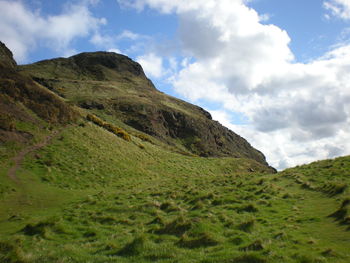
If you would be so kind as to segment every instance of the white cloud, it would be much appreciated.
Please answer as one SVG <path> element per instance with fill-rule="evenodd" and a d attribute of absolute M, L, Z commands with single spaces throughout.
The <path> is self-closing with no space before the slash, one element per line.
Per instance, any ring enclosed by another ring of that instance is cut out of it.
<path fill-rule="evenodd" d="M 131 40 L 135 40 L 143 38 L 145 38 L 145 36 L 140 35 L 136 33 L 132 32 L 128 30 L 124 30 L 122 33 L 117 36 L 117 39 L 120 40 L 128 39 Z"/>
<path fill-rule="evenodd" d="M 42 45 L 50 48 L 63 55 L 71 50 L 70 44 L 75 39 L 81 37 L 87 37 L 95 31 L 102 25 L 106 24 L 105 18 L 97 18 L 93 16 L 89 10 L 89 5 L 99 2 L 95 0 L 82 1 L 76 4 L 66 4 L 62 13 L 57 15 L 43 15 L 38 11 L 31 10 L 20 1 L 16 1 L 0 0 L 0 32 L 1 40 L 10 47 L 13 52 L 16 59 L 20 62 L 25 62 L 27 58 L 28 53 Z"/>
<path fill-rule="evenodd" d="M 113 46 L 115 46 L 116 43 L 115 38 L 109 35 L 102 35 L 98 32 L 94 32 L 96 33 L 91 37 L 90 42 L 96 46 L 101 47 L 105 47 L 109 48 Z"/>
<path fill-rule="evenodd" d="M 159 78 L 163 76 L 164 74 L 163 62 L 162 58 L 158 56 L 153 53 L 150 53 L 145 55 L 137 57 L 136 61 L 141 64 L 141 65 L 145 71 L 146 75 L 152 77 Z"/>
<path fill-rule="evenodd" d="M 348 0 L 327 0 L 329 1 L 324 1 L 323 4 L 324 8 L 331 12 L 331 15 L 338 17 L 345 20 L 350 20 L 350 1 Z M 330 18 L 330 14 L 326 14 L 326 18 Z"/>
<path fill-rule="evenodd" d="M 108 52 L 112 52 L 116 53 L 121 54 L 121 51 L 120 50 L 116 48 L 111 48 L 113 49 L 109 49 Z"/>
<path fill-rule="evenodd" d="M 265 154 L 272 165 L 279 168 L 344 154 L 350 154 L 350 135 L 348 131 L 350 119 L 350 46 L 339 46 L 318 59 L 307 63 L 297 63 L 289 47 L 290 39 L 288 33 L 274 25 L 264 24 L 258 13 L 245 5 L 245 0 L 194 0 L 190 1 L 178 0 L 171 1 L 163 0 L 119 0 L 124 4 L 141 10 L 147 6 L 163 13 L 176 13 L 179 19 L 179 36 L 183 53 L 187 58 L 180 71 L 171 78 L 177 92 L 194 102 L 200 99 L 222 103 L 221 114 L 216 114 L 225 124 L 244 137 Z M 243 114 L 250 121 L 245 125 L 233 125 L 228 116 L 233 112 Z M 348 1 L 326 1 L 340 4 L 344 8 L 348 6 Z"/>

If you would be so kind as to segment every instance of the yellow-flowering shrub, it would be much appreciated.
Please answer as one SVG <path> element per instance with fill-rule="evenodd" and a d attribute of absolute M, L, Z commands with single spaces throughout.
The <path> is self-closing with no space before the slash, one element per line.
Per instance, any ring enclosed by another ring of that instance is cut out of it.
<path fill-rule="evenodd" d="M 94 115 L 90 114 L 88 114 L 86 118 L 87 118 L 87 120 L 92 122 L 99 126 L 103 127 L 104 123 L 105 124 L 101 119 Z"/>
<path fill-rule="evenodd" d="M 131 136 L 124 130 L 109 123 L 107 123 L 102 120 L 96 116 L 91 114 L 88 114 L 86 118 L 87 118 L 88 121 L 90 121 L 116 135 L 127 141 L 131 141 Z"/>

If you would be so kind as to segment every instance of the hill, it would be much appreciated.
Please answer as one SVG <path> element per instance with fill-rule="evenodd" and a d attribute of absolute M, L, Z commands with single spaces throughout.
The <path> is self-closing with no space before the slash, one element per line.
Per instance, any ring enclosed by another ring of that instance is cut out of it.
<path fill-rule="evenodd" d="M 140 68 L 126 57 L 111 54 L 131 64 L 115 70 L 108 70 L 98 62 L 94 68 L 92 61 L 77 67 L 76 57 L 46 61 L 18 67 L 8 54 L 1 71 L 1 116 L 9 115 L 8 121 L 1 122 L 0 176 L 0 262 L 22 263 L 59 262 L 226 262 L 244 263 L 291 262 L 349 262 L 350 223 L 349 179 L 350 157 L 321 161 L 275 173 L 262 159 L 244 158 L 244 151 L 238 153 L 241 157 L 229 157 L 219 149 L 201 156 L 195 155 L 205 149 L 198 146 L 189 147 L 180 135 L 172 136 L 153 126 L 154 132 L 145 133 L 138 126 L 131 127 L 128 118 L 142 121 L 134 110 L 123 111 L 116 106 L 124 100 L 136 107 L 141 98 L 147 110 L 151 106 L 164 107 L 167 111 L 180 112 L 187 118 L 224 129 L 210 119 L 204 111 L 197 107 L 167 96 L 155 90 Z M 77 55 L 94 60 L 100 53 Z M 95 68 L 100 68 L 104 74 L 93 74 Z M 48 110 L 49 114 L 44 114 L 36 104 Z M 146 95 L 137 100 L 142 90 Z M 208 131 L 208 136 L 214 136 L 215 132 Z"/>
<path fill-rule="evenodd" d="M 36 81 L 72 103 L 89 111 L 104 119 L 112 121 L 116 119 L 136 129 L 184 151 L 188 151 L 194 154 L 207 157 L 237 157 L 253 159 L 267 166 L 264 155 L 253 147 L 243 138 L 223 126 L 217 122 L 212 120 L 210 114 L 201 108 L 159 92 L 145 75 L 140 65 L 125 56 L 114 53 L 104 52 L 78 54 L 67 59 L 62 58 L 38 62 L 31 65 L 20 66 L 20 71 L 28 74 Z"/>

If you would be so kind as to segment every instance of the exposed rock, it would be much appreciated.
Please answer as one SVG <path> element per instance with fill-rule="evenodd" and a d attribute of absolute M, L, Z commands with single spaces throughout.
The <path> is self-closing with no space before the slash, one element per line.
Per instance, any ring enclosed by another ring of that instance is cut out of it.
<path fill-rule="evenodd" d="M 13 55 L 11 51 L 7 48 L 5 44 L 0 41 L 0 64 L 5 67 L 15 68 L 17 65 L 16 61 L 13 59 Z"/>
<path fill-rule="evenodd" d="M 13 59 L 11 51 L 2 43 L 0 41 L 0 112 L 4 117 L 5 115 L 12 116 L 13 121 L 28 118 L 28 113 L 22 109 L 23 106 L 35 113 L 39 117 L 51 123 L 66 123 L 71 121 L 75 118 L 75 114 L 69 105 L 64 102 L 57 96 L 53 93 L 42 87 L 35 82 L 29 77 L 18 72 L 16 63 Z"/>

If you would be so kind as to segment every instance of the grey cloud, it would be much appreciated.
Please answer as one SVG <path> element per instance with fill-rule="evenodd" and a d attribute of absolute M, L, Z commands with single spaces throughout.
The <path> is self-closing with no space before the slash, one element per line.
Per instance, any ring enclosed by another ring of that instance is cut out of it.
<path fill-rule="evenodd" d="M 324 99 L 320 99 L 317 101 L 302 101 L 294 104 L 291 110 L 295 113 L 295 118 L 299 125 L 305 127 L 314 127 L 320 125 L 326 124 L 330 125 L 339 123 L 347 121 L 347 116 L 344 110 L 343 101 L 339 100 L 334 101 L 332 104 L 328 104 Z"/>
<path fill-rule="evenodd" d="M 264 132 L 269 132 L 285 128 L 289 126 L 290 119 L 288 115 L 289 115 L 289 112 L 285 112 L 284 109 L 278 108 L 266 108 L 255 113 L 253 118 L 253 122 L 258 130 Z"/>
<path fill-rule="evenodd" d="M 311 100 L 305 100 L 303 99 L 286 101 L 285 105 L 270 105 L 255 112 L 253 116 L 253 121 L 259 131 L 269 132 L 287 128 L 291 129 L 292 140 L 301 141 L 306 141 L 319 139 L 328 137 L 335 136 L 339 130 L 339 126 L 347 121 L 348 117 L 344 109 L 344 103 L 339 97 L 339 100 L 334 100 L 332 104 L 327 104 L 324 98 L 319 96 Z"/>

